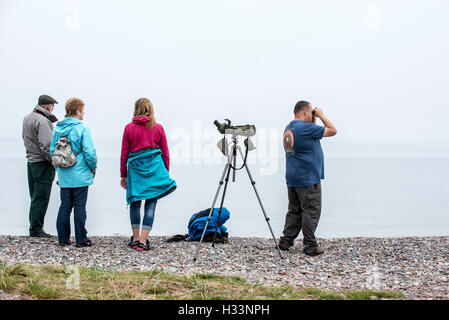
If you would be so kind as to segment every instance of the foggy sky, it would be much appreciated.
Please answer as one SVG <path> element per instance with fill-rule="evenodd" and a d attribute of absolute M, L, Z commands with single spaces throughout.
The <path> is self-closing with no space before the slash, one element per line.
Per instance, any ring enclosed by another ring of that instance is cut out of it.
<path fill-rule="evenodd" d="M 163 124 L 168 134 L 178 128 L 190 129 L 194 121 L 201 121 L 203 128 L 212 127 L 213 120 L 232 119 L 234 124 L 254 123 L 259 129 L 283 128 L 292 118 L 293 105 L 299 100 L 307 100 L 320 107 L 337 128 L 339 139 L 382 140 L 449 140 L 446 123 L 449 118 L 449 42 L 449 2 L 442 0 L 420 1 L 247 1 L 214 0 L 170 1 L 48 1 L 0 0 L 0 99 L 2 110 L 1 138 L 13 139 L 21 137 L 22 118 L 36 105 L 39 94 L 50 94 L 59 101 L 55 113 L 61 120 L 64 115 L 64 103 L 70 97 L 80 97 L 86 104 L 85 122 L 91 127 L 94 139 L 120 139 L 125 125 L 131 120 L 134 101 L 141 97 L 147 97 L 154 103 L 157 121 Z"/>

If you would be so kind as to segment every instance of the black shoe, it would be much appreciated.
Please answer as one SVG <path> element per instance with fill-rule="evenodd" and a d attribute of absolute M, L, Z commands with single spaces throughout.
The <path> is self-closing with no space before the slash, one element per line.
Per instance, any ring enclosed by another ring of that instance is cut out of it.
<path fill-rule="evenodd" d="M 43 231 L 41 231 L 36 234 L 30 235 L 30 237 L 39 238 L 52 238 L 53 236 Z"/>
<path fill-rule="evenodd" d="M 318 247 L 315 249 L 316 250 L 311 252 L 303 251 L 306 255 L 311 256 L 316 256 L 324 253 L 324 249 L 320 247 Z"/>
<path fill-rule="evenodd" d="M 93 245 L 91 241 L 90 240 L 86 240 L 86 241 L 80 243 L 76 243 L 75 246 L 76 247 L 89 247 Z"/>
<path fill-rule="evenodd" d="M 71 242 L 60 242 L 57 244 L 61 247 L 70 246 L 71 244 Z"/>
<path fill-rule="evenodd" d="M 137 246 L 140 242 L 141 241 L 136 240 L 138 241 L 135 241 L 133 240 L 134 236 L 131 236 L 130 240 L 127 245 L 128 247 L 133 248 Z"/>
<path fill-rule="evenodd" d="M 149 241 L 147 238 L 146 244 L 144 244 L 140 242 L 138 244 L 134 249 L 138 251 L 148 251 L 150 250 Z"/>
<path fill-rule="evenodd" d="M 283 251 L 289 251 L 289 249 L 292 245 L 288 243 L 284 242 L 281 242 L 280 240 L 278 247 L 279 245 L 279 249 Z"/>

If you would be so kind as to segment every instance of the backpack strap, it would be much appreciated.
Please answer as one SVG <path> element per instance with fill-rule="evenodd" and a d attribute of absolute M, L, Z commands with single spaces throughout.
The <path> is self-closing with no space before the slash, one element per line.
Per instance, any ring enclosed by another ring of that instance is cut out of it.
<path fill-rule="evenodd" d="M 70 143 L 70 140 L 68 140 L 68 137 L 70 134 L 79 124 L 76 125 L 71 129 L 67 135 L 63 136 L 63 138 L 66 138 Z M 75 152 L 75 157 L 79 155 L 83 150 L 82 145 L 81 146 L 78 152 L 76 154 Z"/>
<path fill-rule="evenodd" d="M 82 145 L 80 149 L 75 155 L 75 158 L 77 156 L 83 151 L 82 147 Z"/>

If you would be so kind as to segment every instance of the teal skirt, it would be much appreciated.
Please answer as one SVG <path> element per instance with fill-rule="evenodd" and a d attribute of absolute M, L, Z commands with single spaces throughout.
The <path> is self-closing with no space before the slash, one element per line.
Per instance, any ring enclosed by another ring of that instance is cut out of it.
<path fill-rule="evenodd" d="M 156 200 L 166 196 L 176 189 L 176 182 L 169 177 L 169 173 L 165 167 L 162 157 L 162 153 L 160 149 L 154 148 L 156 149 L 146 149 L 140 150 L 134 153 L 129 153 L 127 164 L 127 182 L 126 193 L 127 203 L 129 204 L 136 201 L 143 200 L 152 199 Z"/>

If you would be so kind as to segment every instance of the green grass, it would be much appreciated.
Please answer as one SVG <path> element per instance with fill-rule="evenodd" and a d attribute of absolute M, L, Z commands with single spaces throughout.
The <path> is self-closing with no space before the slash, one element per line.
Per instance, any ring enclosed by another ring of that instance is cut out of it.
<path fill-rule="evenodd" d="M 26 285 L 23 291 L 23 293 L 32 295 L 36 297 L 38 299 L 57 299 L 60 297 L 60 293 L 58 290 L 46 285 L 32 281 L 31 281 L 26 284 Z"/>
<path fill-rule="evenodd" d="M 63 266 L 12 265 L 0 264 L 0 289 L 8 293 L 28 295 L 36 299 L 72 299 L 105 300 L 117 299 L 121 300 L 132 299 L 172 299 L 205 300 L 238 299 L 247 300 L 268 299 L 280 299 L 284 300 L 293 299 L 346 300 L 361 300 L 370 299 L 374 296 L 380 298 L 405 298 L 401 293 L 388 291 L 354 290 L 344 290 L 338 291 L 288 286 L 267 286 L 248 283 L 240 277 L 229 277 L 212 274 L 198 274 L 191 276 L 175 275 L 155 270 L 142 272 L 118 272 L 94 268 L 79 267 L 79 288 L 69 289 L 65 282 L 74 275 L 67 272 L 67 268 Z"/>
<path fill-rule="evenodd" d="M 389 299 L 396 298 L 400 298 L 403 296 L 395 292 L 383 291 L 364 290 L 362 291 L 347 291 L 346 294 L 349 299 L 354 300 L 367 300 L 374 296 L 374 297 L 381 298 L 385 298 Z"/>

